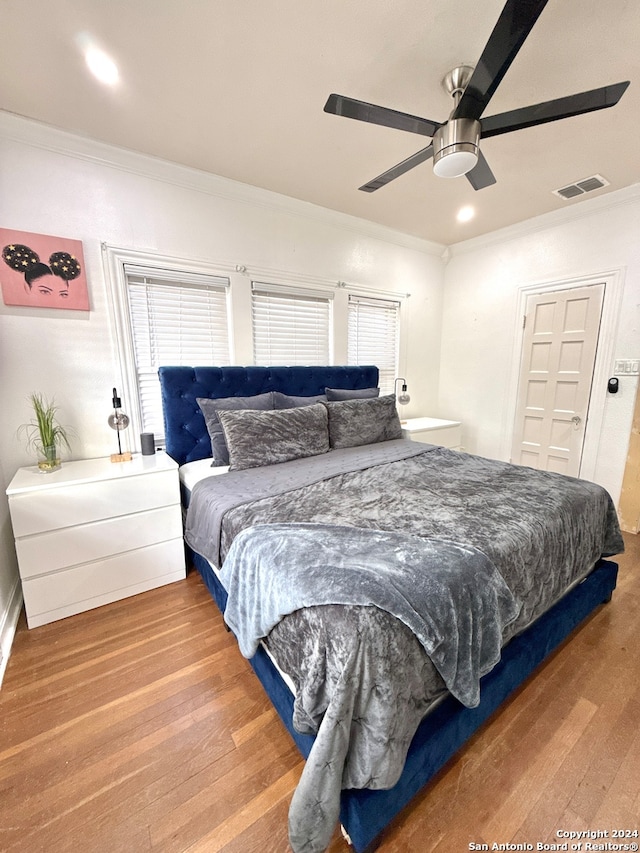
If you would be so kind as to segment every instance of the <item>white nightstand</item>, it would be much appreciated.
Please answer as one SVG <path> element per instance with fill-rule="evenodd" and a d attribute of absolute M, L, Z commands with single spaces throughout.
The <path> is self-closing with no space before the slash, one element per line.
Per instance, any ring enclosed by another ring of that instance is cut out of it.
<path fill-rule="evenodd" d="M 177 463 L 163 452 L 149 456 L 136 455 L 130 462 L 113 463 L 107 458 L 67 462 L 57 471 L 43 475 L 36 466 L 19 469 L 7 490 L 28 624 L 31 628 L 181 579 L 186 576 Z"/>
<path fill-rule="evenodd" d="M 462 427 L 461 422 L 427 417 L 413 418 L 402 421 L 403 436 L 412 440 L 460 450 L 462 446 Z"/>

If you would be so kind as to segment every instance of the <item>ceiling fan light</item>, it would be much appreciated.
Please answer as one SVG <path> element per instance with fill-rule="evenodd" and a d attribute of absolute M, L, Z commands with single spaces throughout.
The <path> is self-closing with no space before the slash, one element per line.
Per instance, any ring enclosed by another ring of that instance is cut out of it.
<path fill-rule="evenodd" d="M 433 165 L 434 173 L 439 177 L 453 178 L 466 174 L 474 168 L 478 161 L 480 130 L 480 124 L 477 120 L 465 119 L 451 119 L 437 130 L 433 137 Z"/>
<path fill-rule="evenodd" d="M 450 149 L 445 149 L 438 160 L 434 162 L 433 170 L 438 177 L 452 178 L 464 175 L 473 169 L 476 165 L 478 161 L 478 150 L 470 146 L 464 146 L 460 145 Z"/>

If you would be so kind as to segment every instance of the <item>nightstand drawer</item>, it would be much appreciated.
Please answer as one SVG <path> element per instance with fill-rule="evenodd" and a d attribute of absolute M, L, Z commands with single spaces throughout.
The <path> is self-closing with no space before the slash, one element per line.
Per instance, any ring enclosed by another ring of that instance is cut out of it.
<path fill-rule="evenodd" d="M 22 579 L 45 574 L 63 568 L 106 558 L 121 553 L 182 536 L 182 521 L 180 508 L 175 505 L 144 512 L 102 520 L 79 526 L 71 526 L 16 540 L 16 546 Z"/>
<path fill-rule="evenodd" d="M 456 427 L 413 431 L 409 437 L 414 441 L 452 448 L 458 447 L 462 444 L 461 429 L 461 425 Z"/>
<path fill-rule="evenodd" d="M 31 628 L 123 598 L 185 577 L 183 543 L 181 538 L 124 553 L 107 559 L 38 577 L 23 579 L 23 590 L 29 627 Z"/>
<path fill-rule="evenodd" d="M 462 422 L 429 417 L 409 418 L 402 423 L 403 436 L 414 441 L 441 446 L 454 449 L 461 449 L 462 441 Z"/>
<path fill-rule="evenodd" d="M 10 496 L 10 508 L 15 538 L 86 523 L 174 504 L 178 501 L 178 486 L 176 472 L 168 470 L 148 473 L 123 479 L 112 479 L 84 484 L 79 484 L 18 494 Z"/>

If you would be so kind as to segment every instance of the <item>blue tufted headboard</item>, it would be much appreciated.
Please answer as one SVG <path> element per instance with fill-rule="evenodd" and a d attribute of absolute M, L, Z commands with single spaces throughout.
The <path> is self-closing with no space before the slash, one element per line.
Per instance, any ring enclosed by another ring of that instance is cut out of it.
<path fill-rule="evenodd" d="M 296 396 L 311 396 L 323 394 L 326 388 L 359 389 L 378 386 L 379 370 L 374 366 L 317 366 L 263 367 L 259 366 L 199 367 L 167 366 L 159 368 L 165 430 L 166 452 L 180 464 L 211 456 L 211 444 L 202 412 L 196 402 L 197 398 L 215 398 L 252 396 L 270 391 L 277 391 Z"/>

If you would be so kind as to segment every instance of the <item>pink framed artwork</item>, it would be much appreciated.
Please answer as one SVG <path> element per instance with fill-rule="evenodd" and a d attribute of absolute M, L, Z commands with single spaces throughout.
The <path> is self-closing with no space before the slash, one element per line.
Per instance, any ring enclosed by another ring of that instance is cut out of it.
<path fill-rule="evenodd" d="M 81 241 L 0 228 L 0 282 L 5 305 L 69 309 L 89 311 L 89 299 Z"/>

